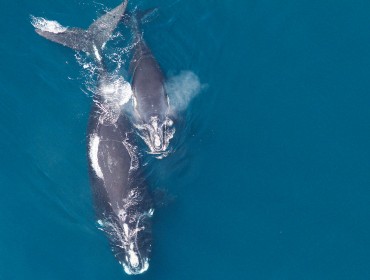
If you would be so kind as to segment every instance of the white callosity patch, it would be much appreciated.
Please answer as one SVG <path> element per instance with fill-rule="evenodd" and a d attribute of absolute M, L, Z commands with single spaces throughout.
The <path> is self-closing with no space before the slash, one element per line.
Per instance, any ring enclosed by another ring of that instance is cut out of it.
<path fill-rule="evenodd" d="M 129 234 L 129 229 L 127 224 L 126 222 L 123 226 L 125 236 L 128 236 Z"/>
<path fill-rule="evenodd" d="M 154 115 L 151 119 L 149 124 L 136 125 L 136 127 L 139 131 L 139 135 L 144 141 L 150 149 L 149 153 L 156 155 L 160 159 L 168 155 L 169 151 L 168 149 L 170 141 L 173 137 L 175 132 L 175 128 L 171 126 L 173 126 L 173 121 L 167 116 L 163 123 L 160 122 L 158 117 Z"/>
<path fill-rule="evenodd" d="M 143 273 L 148 270 L 149 266 L 149 263 L 147 258 L 146 257 L 143 261 L 143 264 L 141 269 L 137 271 L 135 271 L 135 272 L 131 270 L 131 268 L 124 263 L 120 262 L 124 269 L 125 273 L 127 273 L 129 275 L 139 274 Z"/>
<path fill-rule="evenodd" d="M 104 180 L 103 172 L 102 171 L 99 164 L 98 157 L 98 151 L 100 142 L 100 138 L 95 134 L 94 134 L 90 136 L 89 147 L 89 155 L 92 167 L 98 177 Z"/>
<path fill-rule="evenodd" d="M 201 90 L 206 87 L 206 85 L 202 85 L 197 75 L 190 71 L 183 71 L 179 73 L 179 74 L 168 79 L 166 83 L 166 90 L 169 96 L 170 103 L 171 109 L 177 111 L 181 111 L 185 110 L 190 102 L 194 97 L 198 95 Z"/>
<path fill-rule="evenodd" d="M 131 161 L 130 163 L 130 167 L 129 171 L 131 172 L 137 170 L 139 166 L 139 159 L 137 155 L 137 147 L 131 144 L 128 140 L 129 139 L 124 139 L 124 141 L 122 142 L 128 152 L 130 156 Z"/>
<path fill-rule="evenodd" d="M 66 31 L 67 29 L 67 27 L 65 27 L 60 24 L 56 21 L 52 20 L 48 20 L 44 18 L 40 17 L 31 16 L 31 24 L 37 29 L 42 30 L 40 31 L 45 31 L 53 33 L 61 33 Z"/>
<path fill-rule="evenodd" d="M 152 125 L 153 131 L 155 131 L 154 136 L 154 145 L 156 149 L 160 149 L 161 147 L 161 136 L 159 131 L 158 130 L 158 118 L 154 118 L 156 119 L 153 119 L 151 123 Z"/>
<path fill-rule="evenodd" d="M 128 260 L 131 266 L 131 267 L 136 268 L 139 266 L 139 258 L 137 253 L 132 249 L 131 248 L 128 252 Z M 133 245 L 135 244 L 131 244 Z M 131 246 L 133 247 L 135 246 Z"/>
<path fill-rule="evenodd" d="M 138 244 L 138 235 L 141 231 L 145 231 L 146 229 L 145 225 L 141 222 L 145 219 L 153 217 L 154 209 L 150 208 L 147 212 L 141 213 L 138 212 L 128 215 L 128 209 L 135 206 L 141 202 L 140 192 L 133 188 L 129 193 L 126 199 L 124 199 L 124 208 L 119 210 L 118 216 L 119 218 L 119 223 L 114 219 L 107 218 L 103 221 L 99 220 L 99 224 L 104 232 L 113 240 L 117 247 L 124 250 L 125 254 L 125 261 L 119 261 L 127 274 L 140 274 L 146 271 L 149 267 L 149 260 L 146 256 L 142 256 Z M 134 222 L 135 226 L 131 225 Z M 130 227 L 129 221 L 131 223 Z"/>

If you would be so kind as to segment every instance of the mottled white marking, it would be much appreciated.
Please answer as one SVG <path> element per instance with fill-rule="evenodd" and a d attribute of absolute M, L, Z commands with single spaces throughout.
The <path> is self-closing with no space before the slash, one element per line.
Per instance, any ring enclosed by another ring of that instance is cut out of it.
<path fill-rule="evenodd" d="M 131 161 L 130 164 L 130 172 L 137 169 L 139 165 L 139 162 L 138 157 L 136 151 L 136 146 L 133 145 L 128 142 L 127 139 L 123 139 L 125 140 L 122 142 L 128 152 L 130 156 Z M 131 190 L 130 194 L 131 196 L 135 195 L 135 190 Z"/>
<path fill-rule="evenodd" d="M 122 209 L 120 209 L 118 215 L 121 221 L 125 221 L 124 220 L 126 217 L 126 211 Z"/>
<path fill-rule="evenodd" d="M 149 263 L 147 258 L 146 257 L 143 261 L 143 265 L 141 269 L 140 270 L 136 270 L 134 271 L 124 263 L 122 262 L 119 263 L 123 266 L 124 270 L 128 275 L 139 274 L 143 273 L 148 270 L 149 267 Z"/>
<path fill-rule="evenodd" d="M 152 125 L 155 131 L 158 129 L 158 117 L 156 116 L 154 117 L 152 117 L 151 120 Z"/>
<path fill-rule="evenodd" d="M 131 266 L 135 268 L 139 266 L 139 258 L 137 254 L 132 250 L 131 249 L 128 253 L 129 255 L 129 261 Z"/>
<path fill-rule="evenodd" d="M 128 238 L 129 234 L 129 229 L 127 224 L 125 224 L 127 223 L 123 224 L 123 227 L 125 236 L 127 236 Z"/>
<path fill-rule="evenodd" d="M 137 101 L 134 95 L 133 96 L 133 105 L 135 109 L 136 111 L 137 109 Z"/>
<path fill-rule="evenodd" d="M 166 117 L 165 124 L 168 126 L 172 126 L 173 125 L 173 121 L 171 119 L 167 118 Z"/>
<path fill-rule="evenodd" d="M 94 43 L 93 48 L 95 56 L 98 60 L 99 61 L 103 60 L 102 59 L 102 57 L 101 57 L 97 48 L 95 44 Z"/>
<path fill-rule="evenodd" d="M 160 159 L 166 156 L 170 152 L 168 149 L 170 141 L 173 137 L 175 132 L 175 128 L 170 126 L 173 126 L 173 121 L 167 116 L 163 123 L 159 121 L 159 116 L 152 116 L 149 123 L 140 124 L 135 127 L 140 131 L 139 135 L 144 141 L 150 149 L 149 153 L 152 154 L 159 155 L 156 157 Z"/>
<path fill-rule="evenodd" d="M 160 147 L 161 143 L 161 142 L 160 138 L 158 134 L 155 135 L 155 139 L 154 143 L 156 147 Z"/>
<path fill-rule="evenodd" d="M 89 148 L 89 156 L 91 161 L 91 165 L 93 169 L 98 177 L 104 180 L 103 172 L 102 171 L 99 165 L 98 156 L 98 151 L 100 140 L 100 138 L 95 134 L 94 134 L 90 137 Z"/>

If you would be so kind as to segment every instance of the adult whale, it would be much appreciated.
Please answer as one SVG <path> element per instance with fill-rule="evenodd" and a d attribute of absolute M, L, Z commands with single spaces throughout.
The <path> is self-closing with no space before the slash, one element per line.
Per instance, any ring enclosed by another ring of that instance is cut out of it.
<path fill-rule="evenodd" d="M 88 152 L 89 169 L 92 191 L 95 203 L 96 214 L 100 227 L 106 234 L 110 242 L 115 256 L 123 266 L 126 273 L 131 274 L 140 274 L 148 269 L 151 250 L 151 218 L 154 212 L 152 200 L 147 188 L 145 177 L 142 170 L 136 147 L 136 141 L 131 123 L 125 115 L 121 114 L 122 107 L 117 106 L 117 98 L 110 98 L 115 94 L 122 93 L 119 89 L 112 93 L 112 86 L 118 79 L 108 74 L 106 69 L 101 51 L 124 13 L 127 4 L 127 0 L 120 5 L 98 19 L 86 30 L 75 28 L 63 28 L 53 32 L 40 29 L 35 29 L 38 34 L 50 40 L 76 50 L 82 50 L 92 55 L 97 63 L 99 70 L 97 91 L 94 96 L 94 100 L 89 119 L 87 148 Z"/>
<path fill-rule="evenodd" d="M 134 35 L 134 54 L 130 64 L 131 83 L 134 99 L 136 127 L 139 128 L 140 134 L 148 146 L 151 153 L 165 155 L 168 151 L 169 143 L 175 132 L 173 117 L 170 107 L 168 97 L 165 86 L 165 79 L 162 71 L 152 52 L 144 40 L 143 35 L 140 29 L 141 21 L 145 17 L 145 13 L 136 13 L 126 16 L 129 18 L 124 21 L 132 27 Z"/>
<path fill-rule="evenodd" d="M 95 104 L 91 111 L 88 129 L 88 145 L 89 171 L 91 183 L 99 225 L 108 237 L 115 255 L 127 274 L 140 274 L 148 269 L 151 250 L 151 218 L 154 210 L 152 200 L 146 185 L 145 176 L 142 171 L 135 144 L 135 135 L 130 121 L 125 115 L 121 114 L 115 123 L 101 121 L 104 111 Z"/>

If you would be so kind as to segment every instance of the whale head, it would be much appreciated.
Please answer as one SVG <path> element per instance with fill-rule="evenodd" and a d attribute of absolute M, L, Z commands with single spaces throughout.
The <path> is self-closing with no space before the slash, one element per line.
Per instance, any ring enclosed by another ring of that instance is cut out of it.
<path fill-rule="evenodd" d="M 102 222 L 100 220 L 101 229 L 107 234 L 112 247 L 112 250 L 116 258 L 123 268 L 126 273 L 130 275 L 134 275 L 141 274 L 148 270 L 150 257 L 152 248 L 151 223 L 151 218 L 154 212 L 153 208 L 148 211 L 141 214 L 137 213 L 129 213 L 132 211 L 127 211 L 122 210 L 118 217 Z"/>
<path fill-rule="evenodd" d="M 156 115 L 150 117 L 145 123 L 135 126 L 139 129 L 139 134 L 144 141 L 147 145 L 149 149 L 149 153 L 152 154 L 158 155 L 163 157 L 167 155 L 169 151 L 168 151 L 170 140 L 172 139 L 175 132 L 174 123 L 168 116 L 162 117 Z"/>
<path fill-rule="evenodd" d="M 123 231 L 123 241 L 121 245 L 123 245 L 123 251 L 121 250 L 119 261 L 123 268 L 126 273 L 132 275 L 140 274 L 146 271 L 149 267 L 149 260 L 151 252 L 151 229 L 150 218 L 152 217 L 154 210 L 150 209 L 149 211 L 139 215 L 135 215 L 129 219 L 122 225 Z"/>

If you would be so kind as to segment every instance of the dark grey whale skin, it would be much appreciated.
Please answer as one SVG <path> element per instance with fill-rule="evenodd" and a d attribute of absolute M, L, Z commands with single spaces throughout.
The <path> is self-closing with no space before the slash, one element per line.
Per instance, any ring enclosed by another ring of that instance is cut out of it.
<path fill-rule="evenodd" d="M 169 107 L 167 95 L 164 84 L 165 84 L 165 79 L 161 69 L 158 63 L 141 35 L 136 35 L 137 41 L 135 48 L 135 52 L 130 67 L 130 71 L 132 79 L 131 83 L 134 95 L 137 100 L 137 105 L 136 107 L 141 119 L 146 123 L 150 123 L 150 117 L 158 116 L 160 121 L 163 122 L 169 111 Z"/>
<path fill-rule="evenodd" d="M 134 34 L 134 53 L 130 63 L 130 67 L 131 85 L 135 102 L 136 121 L 147 128 L 146 134 L 149 141 L 151 151 L 155 153 L 165 152 L 168 147 L 168 142 L 171 137 L 167 137 L 174 132 L 173 123 L 174 117 L 170 109 L 169 101 L 165 86 L 165 77 L 159 64 L 144 39 L 140 29 L 141 19 L 140 13 L 128 14 L 129 19 L 124 22 L 129 22 Z"/>
<path fill-rule="evenodd" d="M 135 148 L 135 137 L 131 123 L 125 115 L 121 114 L 119 118 L 115 124 L 108 123 L 102 125 L 100 118 L 102 113 L 100 108 L 94 103 L 89 117 L 87 151 L 90 156 L 90 144 L 94 137 L 98 137 L 100 140 L 98 147 L 97 157 L 103 178 L 98 177 L 92 165 L 91 157 L 88 155 L 89 167 L 89 173 L 96 214 L 97 218 L 105 224 L 108 222 L 109 226 L 103 225 L 103 230 L 107 235 L 115 255 L 119 262 L 124 265 L 130 270 L 129 274 L 137 274 L 144 269 L 145 260 L 150 258 L 152 244 L 151 223 L 151 215 L 149 214 L 153 206 L 152 198 L 148 190 L 145 178 L 139 163 L 137 169 L 132 168 L 132 157 L 136 151 L 130 151 L 127 147 Z M 126 242 L 134 242 L 134 250 L 139 257 L 139 265 L 135 267 L 127 260 L 128 256 L 127 248 L 122 243 L 122 239 L 117 239 L 117 234 L 124 233 L 124 224 L 127 224 L 129 231 L 136 234 L 130 238 L 122 238 Z M 139 227 L 141 230 L 135 233 Z M 134 197 L 131 196 L 134 191 Z M 125 141 L 126 145 L 122 142 Z"/>

